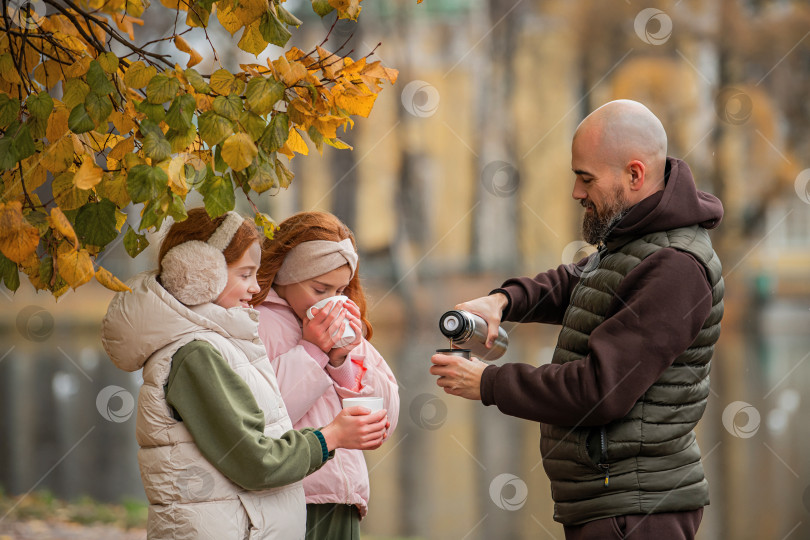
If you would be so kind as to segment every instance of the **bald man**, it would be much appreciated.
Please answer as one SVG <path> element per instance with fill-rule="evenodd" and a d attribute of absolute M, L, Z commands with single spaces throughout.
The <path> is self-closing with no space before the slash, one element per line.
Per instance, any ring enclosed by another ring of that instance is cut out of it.
<path fill-rule="evenodd" d="M 433 355 L 431 372 L 447 393 L 497 406 L 505 414 L 540 422 L 543 465 L 551 483 L 555 519 L 564 525 L 566 539 L 693 539 L 710 498 L 693 429 L 704 412 L 709 391 L 710 363 L 723 315 L 721 266 L 706 231 L 717 226 L 724 212 L 716 197 L 698 190 L 685 162 L 666 156 L 667 140 L 663 125 L 642 103 L 623 100 L 608 103 L 591 113 L 577 128 L 572 144 L 573 196 L 585 209 L 582 228 L 584 238 L 599 250 L 577 264 L 563 265 L 536 276 L 510 279 L 488 295 L 455 306 L 479 314 L 488 322 L 490 347 L 501 321 L 554 324 L 562 326 L 551 363 L 537 367 L 516 362 L 498 366 L 442 354 Z"/>

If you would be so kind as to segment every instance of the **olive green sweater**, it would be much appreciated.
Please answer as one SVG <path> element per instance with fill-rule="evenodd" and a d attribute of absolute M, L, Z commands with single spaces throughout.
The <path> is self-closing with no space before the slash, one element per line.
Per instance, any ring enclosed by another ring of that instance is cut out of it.
<path fill-rule="evenodd" d="M 193 341 L 178 349 L 172 358 L 172 365 L 166 388 L 166 398 L 178 419 L 183 421 L 204 457 L 224 475 L 244 489 L 257 490 L 283 486 L 300 480 L 319 469 L 325 463 L 322 446 L 315 429 L 290 430 L 278 439 L 266 437 L 263 432 L 264 416 L 247 384 L 228 364 L 216 348 L 206 341 Z M 335 456 L 332 450 L 328 458 Z"/>

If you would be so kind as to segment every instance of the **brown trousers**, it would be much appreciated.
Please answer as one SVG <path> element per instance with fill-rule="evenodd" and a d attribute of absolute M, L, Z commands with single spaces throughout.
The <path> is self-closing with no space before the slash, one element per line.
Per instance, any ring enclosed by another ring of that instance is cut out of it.
<path fill-rule="evenodd" d="M 634 514 L 596 520 L 581 525 L 564 527 L 566 540 L 608 540 L 612 539 L 635 540 L 693 540 L 700 524 L 703 512 L 702 508 L 694 511 L 650 514 Z"/>

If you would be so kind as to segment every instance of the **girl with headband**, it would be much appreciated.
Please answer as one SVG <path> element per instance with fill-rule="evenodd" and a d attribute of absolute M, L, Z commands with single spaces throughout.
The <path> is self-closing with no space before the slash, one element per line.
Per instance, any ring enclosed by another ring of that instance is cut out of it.
<path fill-rule="evenodd" d="M 399 410 L 398 385 L 382 355 L 369 343 L 373 330 L 366 317 L 366 301 L 358 275 L 358 258 L 352 232 L 333 214 L 318 212 L 301 212 L 280 223 L 272 241 L 265 239 L 258 279 L 261 291 L 252 299 L 260 314 L 259 331 L 278 379 L 280 388 L 294 426 L 321 425 L 340 415 L 342 398 L 368 396 L 381 397 L 390 422 L 389 433 L 395 428 Z M 367 512 L 369 496 L 368 470 L 361 450 L 336 451 L 335 459 L 303 481 L 307 504 L 307 539 L 359 539 L 359 521 Z M 348 300 L 310 311 L 314 316 L 310 319 L 306 312 L 318 302 L 336 295 L 345 295 Z M 344 344 L 343 332 L 347 323 L 354 333 L 350 343 Z"/>
<path fill-rule="evenodd" d="M 125 371 L 143 370 L 143 384 L 139 392 L 136 427 L 140 470 L 149 504 L 147 535 L 149 539 L 176 538 L 215 539 L 238 538 L 290 540 L 304 538 L 306 523 L 305 500 L 301 480 L 332 459 L 336 448 L 375 449 L 386 438 L 386 414 L 360 415 L 362 408 L 349 409 L 317 428 L 294 430 L 258 332 L 258 313 L 248 305 L 259 289 L 256 276 L 260 261 L 260 237 L 255 225 L 233 212 L 212 220 L 203 208 L 190 209 L 187 219 L 172 225 L 159 249 L 158 270 L 139 274 L 128 282 L 131 291 L 115 294 L 102 325 L 102 342 L 113 363 Z"/>

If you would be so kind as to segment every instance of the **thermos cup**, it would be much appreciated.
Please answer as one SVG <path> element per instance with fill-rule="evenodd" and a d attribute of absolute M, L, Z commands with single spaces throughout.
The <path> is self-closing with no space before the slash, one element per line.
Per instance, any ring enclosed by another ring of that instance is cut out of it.
<path fill-rule="evenodd" d="M 508 346 L 508 335 L 501 326 L 498 330 L 498 335 L 491 349 L 486 348 L 487 324 L 483 318 L 467 311 L 459 310 L 451 310 L 442 315 L 439 322 L 440 331 L 451 340 L 452 347 L 469 349 L 473 355 L 484 360 L 495 360 L 504 355 Z"/>

